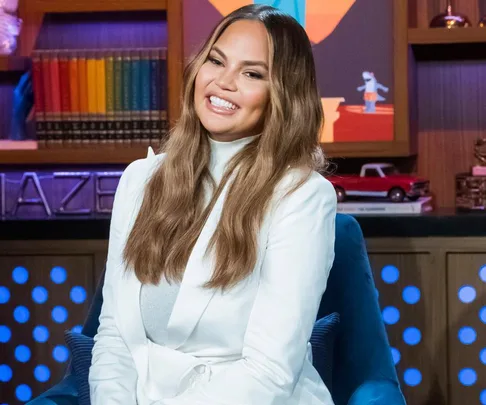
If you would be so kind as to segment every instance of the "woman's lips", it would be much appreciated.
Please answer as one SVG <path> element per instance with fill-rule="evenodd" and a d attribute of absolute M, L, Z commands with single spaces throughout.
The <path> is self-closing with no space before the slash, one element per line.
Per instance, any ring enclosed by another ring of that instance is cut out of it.
<path fill-rule="evenodd" d="M 212 104 L 208 96 L 205 100 L 206 104 L 206 107 L 211 111 L 217 114 L 222 115 L 233 115 L 237 112 L 239 108 L 234 109 L 236 110 L 226 108 L 224 107 L 219 107 Z"/>

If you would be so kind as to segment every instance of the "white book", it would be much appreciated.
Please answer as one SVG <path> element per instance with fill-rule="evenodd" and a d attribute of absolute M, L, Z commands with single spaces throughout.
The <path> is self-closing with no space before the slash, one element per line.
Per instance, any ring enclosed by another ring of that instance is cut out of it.
<path fill-rule="evenodd" d="M 423 197 L 414 202 L 410 201 L 406 201 L 399 203 L 394 203 L 386 200 L 382 202 L 378 201 L 351 201 L 338 203 L 337 212 L 341 213 L 352 214 L 377 215 L 409 214 L 420 214 L 431 211 L 433 210 L 432 197 L 428 196 L 429 197 Z"/>

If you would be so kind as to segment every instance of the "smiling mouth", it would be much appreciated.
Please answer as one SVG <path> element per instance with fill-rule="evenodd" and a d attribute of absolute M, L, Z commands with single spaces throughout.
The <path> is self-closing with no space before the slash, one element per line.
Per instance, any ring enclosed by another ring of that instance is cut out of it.
<path fill-rule="evenodd" d="M 208 100 L 211 105 L 211 106 L 215 107 L 219 109 L 223 109 L 229 111 L 234 111 L 240 108 L 236 105 L 228 101 L 213 95 L 208 97 Z"/>

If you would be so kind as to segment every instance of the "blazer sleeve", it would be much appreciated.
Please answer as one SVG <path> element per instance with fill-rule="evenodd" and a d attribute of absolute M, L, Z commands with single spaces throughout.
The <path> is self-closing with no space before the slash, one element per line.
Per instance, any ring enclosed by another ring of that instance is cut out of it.
<path fill-rule="evenodd" d="M 109 234 L 108 253 L 106 265 L 105 276 L 102 292 L 103 302 L 99 319 L 99 327 L 94 338 L 94 346 L 92 350 L 92 362 L 89 372 L 90 400 L 92 405 L 136 405 L 136 387 L 137 373 L 130 353 L 118 330 L 115 320 L 115 309 L 116 273 L 123 270 L 121 258 L 124 243 L 122 240 L 126 223 L 126 206 L 129 202 L 128 189 L 128 177 L 132 167 L 128 166 L 122 175 L 115 193 Z"/>
<path fill-rule="evenodd" d="M 321 176 L 314 173 L 304 185 L 282 201 L 276 209 L 271 222 L 267 247 L 262 266 L 259 287 L 245 335 L 242 358 L 193 391 L 169 400 L 161 401 L 163 405 L 282 405 L 291 396 L 301 373 L 307 352 L 309 341 L 334 258 L 336 196 L 333 186 Z"/>

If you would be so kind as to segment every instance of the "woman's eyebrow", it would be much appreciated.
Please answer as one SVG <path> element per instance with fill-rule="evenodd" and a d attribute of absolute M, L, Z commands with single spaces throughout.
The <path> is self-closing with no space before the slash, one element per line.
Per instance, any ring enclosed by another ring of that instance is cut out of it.
<path fill-rule="evenodd" d="M 241 62 L 242 65 L 247 66 L 260 66 L 268 70 L 268 66 L 266 62 L 262 61 L 256 61 L 246 60 Z M 212 50 L 219 54 L 223 59 L 224 60 L 228 59 L 227 58 L 223 51 L 215 45 L 212 49 Z"/>

